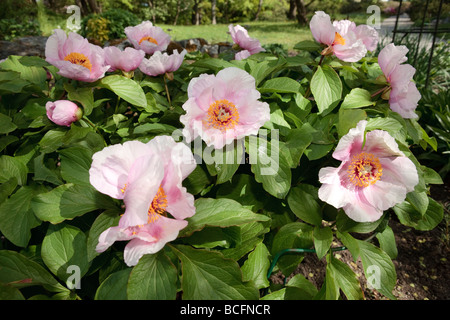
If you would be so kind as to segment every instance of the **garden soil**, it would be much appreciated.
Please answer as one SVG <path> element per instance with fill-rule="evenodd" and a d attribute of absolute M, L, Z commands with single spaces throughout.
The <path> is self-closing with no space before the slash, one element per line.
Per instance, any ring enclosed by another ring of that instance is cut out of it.
<path fill-rule="evenodd" d="M 396 220 L 394 215 L 389 224 L 394 233 L 398 251 L 398 256 L 393 261 L 397 274 L 397 283 L 393 292 L 394 296 L 399 300 L 450 300 L 450 272 L 449 255 L 450 251 L 449 236 L 449 222 L 448 211 L 445 212 L 443 221 L 431 231 L 419 231 L 401 224 Z M 287 281 L 296 274 L 301 273 L 320 290 L 325 276 L 326 258 L 319 260 L 315 254 L 306 254 L 304 259 Z M 381 300 L 388 299 L 374 289 L 368 288 L 360 258 L 355 263 L 349 251 L 334 252 L 335 257 L 348 264 L 357 275 L 366 300 Z M 431 190 L 431 197 L 443 205 L 448 210 L 450 206 L 450 176 L 444 185 L 432 185 Z M 272 275 L 270 279 L 273 283 L 282 284 L 285 280 L 283 274 L 279 273 Z M 342 244 L 333 244 L 337 246 Z"/>

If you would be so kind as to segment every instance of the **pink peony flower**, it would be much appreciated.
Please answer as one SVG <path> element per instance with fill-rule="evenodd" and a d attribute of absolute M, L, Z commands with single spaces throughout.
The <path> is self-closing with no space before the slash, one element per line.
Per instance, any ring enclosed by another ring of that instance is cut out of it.
<path fill-rule="evenodd" d="M 234 43 L 238 45 L 242 50 L 247 52 L 240 54 L 240 52 L 236 54 L 235 59 L 240 60 L 248 57 L 249 56 L 260 52 L 264 52 L 265 50 L 260 43 L 258 39 L 252 38 L 248 35 L 248 31 L 243 27 L 239 25 L 233 26 L 231 23 L 228 27 L 231 36 Z"/>
<path fill-rule="evenodd" d="M 337 208 L 342 208 L 349 217 L 358 222 L 370 222 L 378 220 L 382 215 L 384 211 L 405 200 L 407 193 L 413 191 L 418 182 L 418 174 L 414 163 L 400 151 L 396 142 L 386 131 L 374 130 L 366 134 L 364 144 L 364 134 L 367 122 L 363 119 L 340 140 L 333 154 L 334 159 L 342 161 L 338 168 L 330 167 L 322 168 L 319 172 L 319 180 L 322 184 L 319 190 L 319 198 Z"/>
<path fill-rule="evenodd" d="M 239 52 L 235 54 L 235 60 L 242 60 L 247 58 L 251 56 L 250 52 L 247 50 L 243 50 L 239 51 Z"/>
<path fill-rule="evenodd" d="M 393 44 L 389 44 L 381 50 L 378 56 L 378 62 L 390 86 L 389 104 L 391 109 L 399 114 L 404 118 L 418 118 L 417 114 L 414 112 L 421 97 L 421 96 L 416 86 L 412 80 L 415 73 L 415 68 L 408 64 L 401 64 L 407 60 L 406 54 L 408 50 L 406 46 L 396 46 Z"/>
<path fill-rule="evenodd" d="M 145 56 L 145 52 L 141 50 L 137 50 L 133 48 L 129 47 L 125 48 L 123 52 L 118 48 L 114 46 L 111 46 L 104 48 L 105 58 L 106 64 L 110 65 L 110 72 L 117 70 L 121 70 L 125 72 L 129 72 L 134 70 L 138 68 Z"/>
<path fill-rule="evenodd" d="M 45 53 L 46 57 L 46 61 L 58 68 L 61 76 L 72 79 L 87 82 L 93 82 L 103 77 L 109 66 L 104 64 L 104 53 L 102 48 L 98 46 L 90 44 L 88 40 L 77 34 L 72 32 L 67 36 L 63 30 L 59 29 L 55 29 L 54 34 L 49 37 L 46 43 Z"/>
<path fill-rule="evenodd" d="M 155 52 L 148 60 L 144 58 L 142 62 L 138 68 L 144 73 L 151 76 L 157 76 L 176 71 L 181 65 L 187 52 L 188 51 L 184 50 L 180 53 L 176 50 L 170 55 L 166 53 L 162 53 L 159 51 Z"/>
<path fill-rule="evenodd" d="M 322 11 L 317 11 L 310 21 L 310 29 L 315 40 L 328 46 L 322 51 L 322 55 L 333 54 L 341 60 L 348 62 L 357 62 L 366 55 L 367 51 L 372 51 L 377 48 L 378 38 L 378 32 L 372 27 L 365 25 L 356 26 L 355 23 L 348 20 L 343 20 L 331 22 L 330 16 Z"/>
<path fill-rule="evenodd" d="M 148 54 L 152 54 L 157 51 L 162 51 L 166 50 L 172 38 L 159 27 L 153 25 L 151 21 L 145 21 L 140 24 L 136 26 L 132 27 L 126 27 L 124 31 L 130 41 L 136 49 L 140 49 Z"/>
<path fill-rule="evenodd" d="M 156 253 L 167 243 L 177 238 L 179 231 L 188 225 L 185 219 L 195 214 L 194 198 L 182 185 L 182 181 L 195 169 L 195 162 L 191 150 L 184 144 L 175 142 L 172 137 L 164 136 L 154 137 L 148 144 L 137 141 L 126 142 L 122 145 L 114 145 L 94 154 L 93 161 L 90 172 L 90 182 L 99 191 L 123 199 L 126 209 L 119 222 L 118 226 L 107 229 L 100 235 L 98 244 L 96 248 L 97 252 L 103 252 L 116 241 L 131 240 L 125 247 L 124 256 L 126 264 L 130 266 L 136 265 L 141 257 L 145 254 Z"/>
<path fill-rule="evenodd" d="M 82 116 L 82 110 L 74 103 L 68 100 L 58 100 L 53 102 L 49 101 L 46 104 L 46 113 L 48 118 L 57 125 L 70 127 L 71 123 L 79 120 Z"/>
<path fill-rule="evenodd" d="M 199 136 L 205 141 L 207 145 L 219 149 L 237 139 L 257 133 L 259 128 L 270 119 L 270 109 L 268 103 L 258 101 L 260 94 L 255 87 L 255 79 L 244 70 L 230 66 L 218 72 L 216 76 L 207 74 L 203 74 L 191 80 L 188 86 L 188 99 L 182 107 L 187 113 L 179 118 L 184 125 L 183 134 L 189 142 Z"/>

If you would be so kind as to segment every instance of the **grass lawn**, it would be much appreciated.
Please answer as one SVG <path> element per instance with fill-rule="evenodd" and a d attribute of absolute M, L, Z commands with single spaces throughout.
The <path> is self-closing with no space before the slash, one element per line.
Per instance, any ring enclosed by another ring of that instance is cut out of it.
<path fill-rule="evenodd" d="M 275 43 L 283 45 L 286 49 L 291 50 L 295 44 L 303 40 L 312 39 L 311 33 L 308 27 L 300 27 L 294 22 L 265 22 L 251 22 L 241 23 L 242 26 L 246 27 L 249 33 L 250 37 L 259 39 L 262 45 Z M 224 41 L 232 42 L 231 37 L 228 32 L 228 24 L 218 24 L 216 25 L 182 26 L 164 25 L 158 25 L 166 32 L 171 35 L 172 39 L 176 41 L 193 38 L 202 38 L 211 43 L 226 42 Z"/>

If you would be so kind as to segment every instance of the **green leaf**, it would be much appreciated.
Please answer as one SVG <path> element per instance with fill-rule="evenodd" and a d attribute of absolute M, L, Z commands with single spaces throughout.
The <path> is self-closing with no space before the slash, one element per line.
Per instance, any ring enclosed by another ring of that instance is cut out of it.
<path fill-rule="evenodd" d="M 364 299 L 364 297 L 360 284 L 359 280 L 356 275 L 348 265 L 341 261 L 335 258 L 330 256 L 328 260 L 327 269 L 329 268 L 332 273 L 333 273 L 334 279 L 338 286 L 346 296 L 348 300 L 360 300 Z"/>
<path fill-rule="evenodd" d="M 383 231 L 376 234 L 376 238 L 378 239 L 380 246 L 381 249 L 388 254 L 391 259 L 395 259 L 397 256 L 398 252 L 395 239 L 394 233 L 392 229 L 388 226 L 386 226 L 386 227 Z"/>
<path fill-rule="evenodd" d="M 295 168 L 299 166 L 301 157 L 312 141 L 312 137 L 309 125 L 304 125 L 300 128 L 294 129 L 289 130 L 289 132 L 286 137 L 286 141 L 285 146 L 289 151 L 289 155 L 288 159 L 291 168 Z"/>
<path fill-rule="evenodd" d="M 183 291 L 183 299 L 188 300 L 257 300 L 259 297 L 259 292 L 257 288 L 250 283 L 242 283 L 242 274 L 238 264 L 234 261 L 230 259 L 225 259 L 220 253 L 211 251 L 195 249 L 187 246 L 178 245 L 171 248 L 181 261 L 182 267 L 182 274 L 181 287 Z"/>
<path fill-rule="evenodd" d="M 339 110 L 339 118 L 337 128 L 339 137 L 341 137 L 348 133 L 351 128 L 355 128 L 357 124 L 360 120 L 365 120 L 367 117 L 366 111 L 357 109 L 358 110 L 348 110 L 341 108 Z"/>
<path fill-rule="evenodd" d="M 71 183 L 82 185 L 90 185 L 89 178 L 89 170 L 92 162 L 92 158 L 93 152 L 89 149 L 80 146 L 76 146 L 60 150 L 59 152 L 61 160 L 61 175 L 64 180 Z"/>
<path fill-rule="evenodd" d="M 9 133 L 13 131 L 18 127 L 13 123 L 11 118 L 1 113 L 0 114 L 0 134 L 5 134 Z"/>
<path fill-rule="evenodd" d="M 17 181 L 18 185 L 22 186 L 26 184 L 27 180 L 28 169 L 25 163 L 20 160 L 16 157 L 6 156 L 8 155 L 0 156 L 0 183 L 3 183 L 14 177 Z"/>
<path fill-rule="evenodd" d="M 229 181 L 237 170 L 241 164 L 244 151 L 244 146 L 242 142 L 237 141 L 227 145 L 221 149 L 215 149 L 213 157 L 215 161 L 214 163 L 215 169 L 217 173 L 217 179 L 216 184 L 220 184 Z"/>
<path fill-rule="evenodd" d="M 185 236 L 191 234 L 195 231 L 200 230 L 206 226 L 228 227 L 231 226 L 241 225 L 245 223 L 256 221 L 269 221 L 268 217 L 264 215 L 254 213 L 248 209 L 244 208 L 240 203 L 231 199 L 224 199 L 200 198 L 195 201 L 196 211 L 195 215 L 187 219 L 189 225 L 180 232 L 180 236 Z"/>
<path fill-rule="evenodd" d="M 79 268 L 80 276 L 81 277 L 86 273 L 89 267 L 87 256 L 86 236 L 81 230 L 76 227 L 62 223 L 57 225 L 49 225 L 46 236 L 43 239 L 41 251 L 42 258 L 45 264 L 50 270 L 54 274 L 63 281 L 66 281 L 71 274 L 67 269 L 71 266 L 76 266 Z"/>
<path fill-rule="evenodd" d="M 48 290 L 52 292 L 62 292 L 67 291 L 45 268 L 38 263 L 31 260 L 18 252 L 6 250 L 0 250 L 0 266 L 1 270 L 0 275 L 0 283 L 8 283 L 15 282 L 15 287 L 26 287 L 30 286 L 41 285 Z"/>
<path fill-rule="evenodd" d="M 243 279 L 245 281 L 252 281 L 258 289 L 269 287 L 270 284 L 267 278 L 267 273 L 270 265 L 269 258 L 270 254 L 266 246 L 262 242 L 256 246 L 253 252 L 250 253 L 247 260 L 244 263 L 242 267 Z"/>
<path fill-rule="evenodd" d="M 87 249 L 88 261 L 92 261 L 99 253 L 95 249 L 98 243 L 98 239 L 101 233 L 111 227 L 117 226 L 120 218 L 119 211 L 110 209 L 112 210 L 107 210 L 99 215 L 92 224 L 87 237 Z"/>
<path fill-rule="evenodd" d="M 109 75 L 100 80 L 99 85 L 112 91 L 120 97 L 131 104 L 145 108 L 147 107 L 147 99 L 143 90 L 142 87 L 133 80 L 132 80 L 120 75 Z"/>
<path fill-rule="evenodd" d="M 282 226 L 275 235 L 273 241 L 271 251 L 272 256 L 274 257 L 282 251 L 286 249 L 298 248 L 307 249 L 311 248 L 313 245 L 312 233 L 313 235 L 313 226 L 298 222 L 292 222 L 294 223 L 289 223 Z M 277 263 L 284 275 L 287 276 L 294 271 L 303 258 L 303 254 L 298 254 L 296 255 L 285 255 L 280 258 Z"/>
<path fill-rule="evenodd" d="M 262 93 L 270 92 L 287 93 L 297 93 L 299 92 L 301 87 L 300 83 L 290 78 L 286 77 L 275 77 L 277 78 L 270 79 L 265 82 L 264 83 L 258 90 Z"/>
<path fill-rule="evenodd" d="M 391 299 L 396 299 L 392 292 L 396 284 L 397 278 L 395 268 L 389 256 L 379 248 L 368 242 L 360 240 L 358 240 L 360 255 L 364 270 L 364 271 L 369 287 L 374 288 L 387 297 Z"/>
<path fill-rule="evenodd" d="M 310 40 L 304 40 L 294 45 L 294 49 L 296 50 L 315 51 L 321 50 L 321 45 L 318 43 L 314 41 Z"/>
<path fill-rule="evenodd" d="M 79 87 L 75 88 L 69 84 L 65 84 L 64 87 L 68 94 L 68 98 L 69 100 L 78 102 L 82 104 L 83 108 L 83 115 L 87 116 L 90 115 L 94 107 L 94 100 L 93 89 L 89 87 L 84 87 L 86 88 Z"/>
<path fill-rule="evenodd" d="M 312 224 L 318 226 L 322 225 L 322 217 L 321 208 L 317 200 L 317 196 L 311 195 L 305 188 L 305 186 L 299 186 L 291 189 L 287 198 L 288 203 L 289 207 L 296 216 L 304 221 Z"/>
<path fill-rule="evenodd" d="M 340 233 L 342 232 L 337 231 L 336 236 L 341 240 L 345 247 L 349 250 L 352 255 L 354 261 L 358 261 L 357 260 L 359 256 L 359 248 L 358 244 L 357 239 L 353 238 L 349 233 L 345 232 Z"/>
<path fill-rule="evenodd" d="M 255 175 L 255 180 L 263 185 L 263 188 L 269 193 L 275 197 L 282 199 L 288 194 L 291 184 L 292 175 L 289 164 L 285 156 L 280 151 L 278 144 L 272 136 L 272 143 L 260 137 L 249 137 L 246 148 L 251 166 L 251 170 Z"/>
<path fill-rule="evenodd" d="M 285 300 L 311 300 L 315 297 L 318 292 L 315 286 L 309 281 L 301 274 L 297 274 L 292 277 L 286 285 Z"/>
<path fill-rule="evenodd" d="M 406 201 L 393 207 L 393 209 L 402 224 L 409 226 L 421 231 L 428 231 L 433 229 L 442 221 L 443 217 L 443 209 L 442 205 L 437 202 L 433 199 L 429 197 L 429 203 L 428 207 L 426 211 L 423 215 L 418 211 L 412 205 Z"/>
<path fill-rule="evenodd" d="M 143 256 L 132 270 L 128 280 L 127 291 L 128 299 L 133 300 L 175 300 L 177 291 L 177 283 L 178 277 L 177 270 L 168 257 L 163 252 L 159 252 L 155 254 L 148 254 Z"/>
<path fill-rule="evenodd" d="M 73 185 L 71 182 L 57 187 L 46 193 L 40 194 L 33 198 L 31 205 L 36 216 L 43 221 L 48 221 L 54 224 L 57 224 L 67 219 L 71 220 L 76 217 L 95 210 L 98 209 L 114 209 L 115 207 L 114 202 L 107 196 L 100 193 L 90 186 Z"/>
<path fill-rule="evenodd" d="M 0 283 L 0 299 L 1 301 L 6 300 L 25 300 L 24 296 L 21 293 L 18 289 L 10 285 Z"/>
<path fill-rule="evenodd" d="M 311 80 L 311 91 L 314 97 L 317 104 L 319 110 L 319 114 L 326 112 L 324 111 L 330 112 L 338 103 L 341 99 L 342 93 L 342 83 L 339 77 L 335 71 L 331 67 L 325 66 L 318 66 L 318 67 Z"/>
<path fill-rule="evenodd" d="M 316 252 L 318 258 L 321 259 L 324 257 L 330 248 L 333 240 L 333 233 L 330 227 L 321 228 L 320 226 L 316 226 L 314 229 L 313 234 L 314 245 Z"/>
<path fill-rule="evenodd" d="M 58 129 L 54 129 L 47 131 L 39 143 L 40 148 L 43 153 L 50 153 L 56 151 L 57 149 L 63 145 L 63 138 L 66 133 L 66 128 L 56 128 Z"/>
<path fill-rule="evenodd" d="M 282 68 L 286 63 L 287 62 L 283 59 L 279 59 L 273 60 L 266 59 L 258 63 L 251 68 L 250 73 L 255 79 L 255 83 L 258 88 L 260 82 L 264 80 L 267 76 L 276 71 Z"/>
<path fill-rule="evenodd" d="M 41 221 L 34 215 L 30 205 L 32 199 L 39 190 L 29 186 L 23 186 L 7 200 L 0 205 L 0 229 L 3 235 L 10 241 L 16 245 L 22 247 L 26 247 L 31 237 L 31 229 L 39 225 Z"/>
<path fill-rule="evenodd" d="M 367 106 L 371 105 L 375 105 L 376 102 L 372 101 L 371 100 L 371 96 L 370 92 L 364 89 L 360 88 L 355 88 L 350 91 L 350 93 L 346 95 L 343 102 L 341 106 L 341 108 L 346 109 L 358 108 Z"/>
<path fill-rule="evenodd" d="M 95 300 L 127 300 L 127 285 L 130 274 L 133 268 L 128 268 L 113 273 L 108 276 L 101 284 L 97 289 L 95 296 Z"/>

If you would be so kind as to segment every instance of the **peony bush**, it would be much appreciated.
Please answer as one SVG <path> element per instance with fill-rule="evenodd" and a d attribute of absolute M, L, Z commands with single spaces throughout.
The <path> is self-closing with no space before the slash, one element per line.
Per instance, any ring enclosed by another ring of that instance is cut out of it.
<path fill-rule="evenodd" d="M 229 26 L 236 54 L 231 57 L 214 58 L 175 51 L 167 52 L 170 36 L 147 20 L 124 31 L 134 48 L 99 48 L 79 35 L 58 30 L 47 40 L 46 58 L 11 56 L 0 64 L 0 234 L 0 292 L 3 299 L 288 299 L 364 299 L 358 276 L 334 252 L 348 249 L 355 261 L 361 260 L 368 286 L 394 300 L 396 243 L 389 223 L 392 218 L 418 230 L 431 230 L 443 219 L 443 208 L 430 196 L 429 185 L 443 183 L 436 171 L 421 165 L 409 148 L 414 145 L 437 150 L 436 139 L 429 137 L 419 123 L 420 115 L 415 109 L 420 96 L 414 82 L 415 69 L 406 62 L 404 46 L 387 45 L 378 56 L 371 55 L 379 40 L 375 29 L 346 20 L 333 22 L 325 12 L 316 12 L 310 25 L 314 40 L 297 43 L 297 55 L 284 58 L 268 53 L 242 26 Z M 288 278 L 307 254 L 315 254 L 327 263 L 323 287 L 317 288 L 299 273 L 283 286 L 273 284 L 270 277 L 277 272 Z"/>

